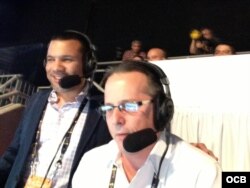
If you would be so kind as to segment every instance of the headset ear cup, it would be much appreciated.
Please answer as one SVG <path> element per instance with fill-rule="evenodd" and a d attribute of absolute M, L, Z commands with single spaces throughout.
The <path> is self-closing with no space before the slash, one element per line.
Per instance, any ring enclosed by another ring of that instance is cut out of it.
<path fill-rule="evenodd" d="M 167 131 L 170 131 L 170 123 L 174 113 L 174 107 L 172 99 L 168 97 L 164 94 L 160 94 L 162 95 L 158 97 L 156 97 L 155 106 L 155 120 L 156 130 L 161 131 L 165 128 L 167 128 Z"/>
<path fill-rule="evenodd" d="M 84 77 L 87 78 L 92 77 L 93 73 L 94 72 L 96 68 L 97 62 L 94 51 L 91 48 L 90 51 L 87 52 L 85 56 L 85 62 L 84 60 L 85 66 L 83 67 L 84 71 L 83 69 Z"/>
<path fill-rule="evenodd" d="M 169 133 L 170 132 L 171 126 L 171 121 L 173 117 L 174 113 L 174 106 L 173 102 L 171 98 L 166 97 L 166 98 L 163 104 L 165 105 L 163 106 L 162 106 L 165 110 L 165 122 L 166 122 L 164 127 L 163 128 L 167 127 L 166 128 L 166 129 Z"/>
<path fill-rule="evenodd" d="M 96 68 L 97 62 L 96 56 L 95 53 L 95 49 L 91 47 L 90 48 L 88 52 L 86 52 L 86 53 L 84 57 L 85 57 L 84 61 L 83 72 L 85 78 L 93 77 L 92 76 Z M 92 45 L 91 43 L 90 46 Z"/>

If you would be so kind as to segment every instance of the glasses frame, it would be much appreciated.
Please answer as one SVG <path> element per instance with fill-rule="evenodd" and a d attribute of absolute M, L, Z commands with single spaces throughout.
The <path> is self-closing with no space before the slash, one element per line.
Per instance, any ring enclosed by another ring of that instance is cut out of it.
<path fill-rule="evenodd" d="M 111 112 L 112 111 L 116 108 L 118 108 L 118 109 L 121 113 L 122 111 L 130 113 L 134 113 L 138 111 L 140 106 L 153 102 L 152 98 L 147 100 L 135 101 L 127 101 L 123 102 L 120 104 L 116 106 L 111 104 L 108 104 L 100 106 L 98 110 L 103 116 L 106 116 L 107 112 Z M 129 110 L 129 105 L 131 106 L 132 105 L 138 105 L 135 108 L 135 110 Z M 106 108 L 106 110 L 103 109 Z M 127 104 L 128 106 L 126 106 Z"/>

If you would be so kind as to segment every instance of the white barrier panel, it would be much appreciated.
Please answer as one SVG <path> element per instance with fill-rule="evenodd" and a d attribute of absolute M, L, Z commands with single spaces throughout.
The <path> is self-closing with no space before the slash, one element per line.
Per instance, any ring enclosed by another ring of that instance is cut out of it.
<path fill-rule="evenodd" d="M 175 114 L 172 123 L 172 131 L 189 142 L 202 142 L 206 144 L 208 148 L 212 150 L 219 158 L 223 171 L 250 171 L 250 54 L 245 54 L 241 55 L 222 56 L 208 57 L 191 58 L 183 59 L 175 59 L 153 62 L 161 67 L 168 77 L 170 82 L 171 93 L 175 106 Z"/>

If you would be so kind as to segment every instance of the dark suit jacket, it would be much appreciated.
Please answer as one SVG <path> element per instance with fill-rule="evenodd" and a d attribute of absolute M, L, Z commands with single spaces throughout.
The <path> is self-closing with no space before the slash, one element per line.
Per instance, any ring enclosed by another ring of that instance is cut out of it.
<path fill-rule="evenodd" d="M 41 117 L 44 109 L 46 106 L 48 98 L 50 91 L 40 91 L 31 97 L 24 112 L 20 123 L 15 134 L 13 141 L 2 156 L 0 160 L 0 187 L 13 188 L 17 187 L 19 182 L 22 180 L 25 168 L 27 164 L 28 159 L 39 123 Z M 78 147 L 74 159 L 72 169 L 70 173 L 69 186 L 70 186 L 72 177 L 83 154 L 87 151 L 97 146 L 107 143 L 111 138 L 107 127 L 105 122 L 102 117 L 97 111 L 97 107 L 102 103 L 103 97 L 102 95 L 93 95 L 89 94 L 88 101 L 90 103 L 89 110 L 84 128 L 82 132 Z"/>

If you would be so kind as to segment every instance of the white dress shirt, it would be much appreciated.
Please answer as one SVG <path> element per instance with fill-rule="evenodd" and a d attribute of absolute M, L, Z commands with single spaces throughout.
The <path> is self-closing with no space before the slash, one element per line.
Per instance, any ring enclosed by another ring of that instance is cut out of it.
<path fill-rule="evenodd" d="M 144 164 L 137 172 L 131 182 L 128 181 L 125 174 L 119 159 L 120 154 L 117 146 L 114 140 L 111 141 L 107 144 L 93 149 L 84 155 L 73 177 L 73 188 L 87 187 L 96 188 L 108 188 L 110 180 L 113 165 L 117 165 L 116 179 L 115 177 L 114 188 L 151 188 L 151 185 L 154 173 L 157 173 L 159 166 L 159 162 L 166 147 L 165 136 L 161 134 L 161 138 L 157 142 Z M 221 170 L 218 162 L 202 151 L 185 142 L 175 135 L 171 135 L 169 147 L 160 170 L 160 174 L 158 188 L 177 188 L 181 187 L 194 188 L 213 188 L 221 187 Z"/>
<path fill-rule="evenodd" d="M 53 179 L 52 184 L 52 188 L 66 188 L 68 184 L 69 177 L 73 161 L 80 137 L 85 123 L 88 110 L 88 103 L 86 104 L 77 121 L 72 133 L 70 143 L 67 150 L 64 155 L 62 159 L 62 164 L 60 169 L 56 170 L 56 163 L 60 157 L 61 151 L 61 147 L 59 147 L 65 134 L 69 128 L 77 112 L 82 101 L 86 94 L 86 92 L 81 92 L 76 98 L 75 102 L 69 102 L 65 104 L 59 109 L 56 104 L 57 98 L 55 91 L 53 90 L 50 95 L 46 109 L 42 120 L 41 121 L 41 132 L 39 142 L 38 156 L 37 157 L 38 162 L 36 168 L 32 171 L 29 164 L 33 161 L 30 157 L 24 179 L 26 180 L 29 175 L 33 175 L 41 177 L 44 177 L 54 157 L 56 157 L 49 171 L 47 178 Z"/>

